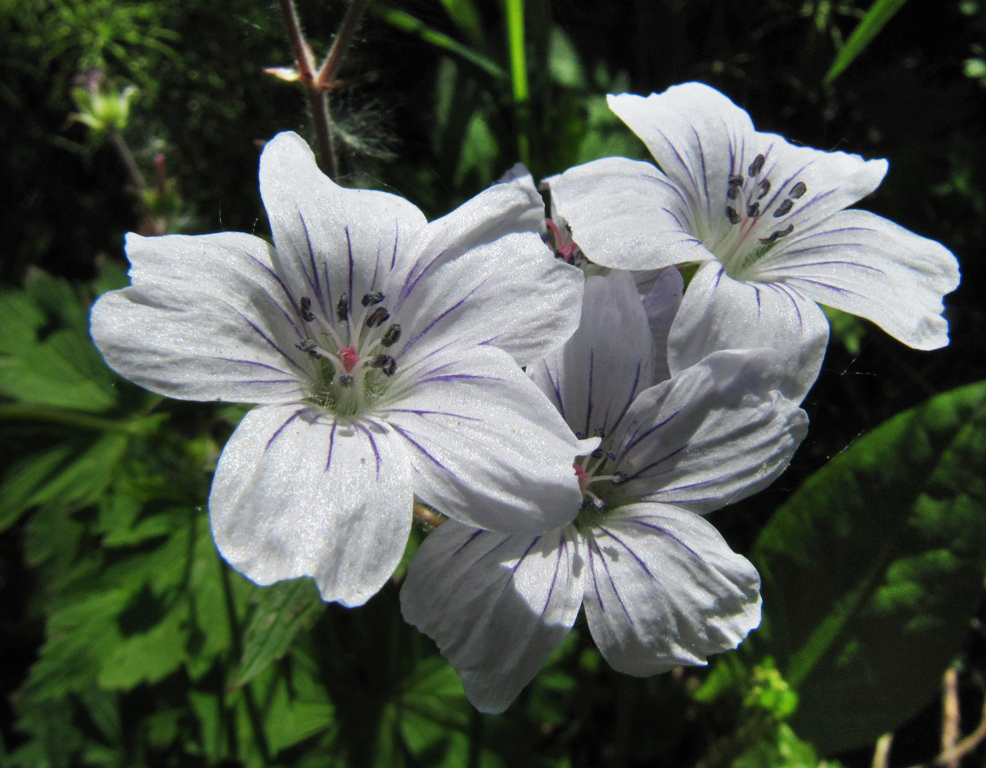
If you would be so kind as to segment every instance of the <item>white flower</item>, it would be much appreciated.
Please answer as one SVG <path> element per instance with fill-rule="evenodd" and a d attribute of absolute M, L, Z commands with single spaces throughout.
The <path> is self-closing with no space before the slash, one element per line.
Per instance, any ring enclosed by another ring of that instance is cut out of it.
<path fill-rule="evenodd" d="M 575 522 L 538 536 L 505 535 L 446 521 L 424 541 L 411 565 L 401 595 L 403 616 L 433 638 L 458 673 L 470 699 L 482 712 L 502 712 L 532 678 L 572 626 L 582 605 L 592 634 L 605 659 L 619 671 L 643 677 L 683 664 L 704 664 L 707 655 L 735 647 L 760 620 L 759 575 L 750 563 L 735 553 L 701 515 L 764 488 L 784 469 L 807 428 L 804 412 L 769 388 L 775 364 L 766 350 L 722 351 L 656 385 L 664 365 L 659 327 L 667 318 L 644 308 L 675 292 L 674 279 L 660 279 L 643 305 L 627 272 L 587 279 L 581 327 L 566 345 L 528 370 L 577 433 L 601 438 L 601 446 L 575 466 L 585 496 L 583 509 Z"/>
<path fill-rule="evenodd" d="M 955 289 L 959 279 L 957 261 L 947 249 L 866 211 L 842 210 L 876 189 L 887 171 L 886 160 L 866 161 L 858 156 L 794 146 L 778 135 L 756 132 L 748 115 L 718 92 L 700 83 L 687 83 L 647 97 L 626 94 L 608 97 L 611 109 L 642 139 L 664 172 L 647 163 L 610 157 L 574 168 L 548 180 L 554 206 L 569 222 L 575 240 L 589 259 L 604 266 L 627 269 L 648 269 L 689 262 L 702 264 L 690 284 L 670 340 L 671 370 L 681 370 L 716 349 L 770 347 L 778 351 L 789 376 L 781 385 L 787 395 L 800 401 L 818 375 L 828 336 L 828 323 L 815 302 L 865 317 L 911 347 L 930 350 L 947 344 L 947 323 L 941 316 L 943 295 Z"/>
<path fill-rule="evenodd" d="M 538 532 L 573 518 L 580 494 L 571 466 L 579 444 L 556 411 L 519 368 L 565 341 L 577 325 L 582 289 L 581 273 L 556 261 L 537 235 L 544 204 L 531 184 L 496 185 L 442 219 L 427 224 L 417 207 L 391 194 L 340 188 L 318 171 L 311 151 L 298 136 L 286 132 L 270 141 L 261 158 L 260 184 L 277 249 L 256 237 L 235 233 L 126 239 L 132 286 L 103 296 L 92 309 L 91 334 L 111 368 L 146 388 L 174 398 L 255 403 L 226 445 L 216 471 L 209 502 L 214 541 L 230 564 L 261 585 L 305 575 L 315 577 L 324 599 L 355 606 L 371 597 L 392 573 L 406 545 L 415 497 L 467 523 L 503 531 Z"/>

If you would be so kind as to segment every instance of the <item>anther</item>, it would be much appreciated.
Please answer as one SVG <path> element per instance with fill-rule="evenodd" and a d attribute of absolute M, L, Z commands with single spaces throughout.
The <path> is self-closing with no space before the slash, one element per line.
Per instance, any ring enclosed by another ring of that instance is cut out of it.
<path fill-rule="evenodd" d="M 400 324 L 394 323 L 389 326 L 385 332 L 381 340 L 382 347 L 391 347 L 399 340 L 401 333 L 401 328 Z"/>
<path fill-rule="evenodd" d="M 794 201 L 790 199 L 785 199 L 778 207 L 774 212 L 773 215 L 776 218 L 786 215 L 794 206 Z"/>
<path fill-rule="evenodd" d="M 389 319 L 390 315 L 389 311 L 382 307 L 378 307 L 366 319 L 365 323 L 368 328 L 376 327 L 381 325 Z"/>
<path fill-rule="evenodd" d="M 339 385 L 343 387 L 349 387 L 353 386 L 354 382 L 354 377 L 350 374 L 344 374 L 338 378 Z"/>
<path fill-rule="evenodd" d="M 744 183 L 744 178 L 740 173 L 735 175 L 731 175 L 728 180 L 728 187 L 733 188 L 742 187 Z"/>
<path fill-rule="evenodd" d="M 361 300 L 362 306 L 367 307 L 381 303 L 385 298 L 383 293 L 379 291 L 374 291 L 364 295 Z"/>
<path fill-rule="evenodd" d="M 375 368 L 380 368 L 383 373 L 388 376 L 392 376 L 396 370 L 396 361 L 391 355 L 382 354 L 375 357 L 371 362 L 371 366 Z"/>
<path fill-rule="evenodd" d="M 628 476 L 622 472 L 616 472 L 611 482 L 614 485 L 618 485 L 624 483 L 628 480 Z"/>
<path fill-rule="evenodd" d="M 344 322 L 347 320 L 350 308 L 349 303 L 349 298 L 348 293 L 343 293 L 339 298 L 336 307 L 336 314 L 337 318 L 340 322 Z"/>
<path fill-rule="evenodd" d="M 295 345 L 297 349 L 310 355 L 313 357 L 318 358 L 322 356 L 316 350 L 317 344 L 314 338 L 306 338 L 299 342 Z"/>
<path fill-rule="evenodd" d="M 759 174 L 765 163 L 765 157 L 762 153 L 757 155 L 748 168 L 748 172 L 750 176 L 755 176 Z"/>
<path fill-rule="evenodd" d="M 776 242 L 780 238 L 790 234 L 793 230 L 793 224 L 790 224 L 782 230 L 774 231 L 768 238 L 760 238 L 759 242 L 764 245 L 771 245 Z"/>
<path fill-rule="evenodd" d="M 800 181 L 794 185 L 789 192 L 789 196 L 792 198 L 797 199 L 803 196 L 807 192 L 807 187 L 805 183 Z"/>
<path fill-rule="evenodd" d="M 735 225 L 740 223 L 741 219 L 737 212 L 734 208 L 727 206 L 726 209 L 726 215 L 729 220 L 731 224 Z"/>
<path fill-rule="evenodd" d="M 311 311 L 311 298 L 306 296 L 300 298 L 300 313 L 303 319 L 307 322 L 312 322 L 315 318 L 314 314 Z"/>
<path fill-rule="evenodd" d="M 765 179 L 759 185 L 760 191 L 757 198 L 758 200 L 762 199 L 769 193 L 771 186 L 770 181 Z"/>
<path fill-rule="evenodd" d="M 754 202 L 747 207 L 747 216 L 750 218 L 755 218 L 759 217 L 760 213 L 760 206 L 759 202 Z"/>

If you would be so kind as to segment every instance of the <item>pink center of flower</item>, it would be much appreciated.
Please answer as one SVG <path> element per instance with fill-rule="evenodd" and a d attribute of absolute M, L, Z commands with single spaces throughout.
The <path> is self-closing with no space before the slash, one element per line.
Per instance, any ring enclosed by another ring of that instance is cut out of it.
<path fill-rule="evenodd" d="M 574 463 L 573 466 L 575 474 L 581 486 L 589 475 L 585 468 L 578 463 Z"/>
<path fill-rule="evenodd" d="M 350 346 L 339 349 L 339 356 L 346 372 L 347 373 L 351 373 L 353 369 L 360 360 L 361 359 L 358 354 L 355 346 Z"/>

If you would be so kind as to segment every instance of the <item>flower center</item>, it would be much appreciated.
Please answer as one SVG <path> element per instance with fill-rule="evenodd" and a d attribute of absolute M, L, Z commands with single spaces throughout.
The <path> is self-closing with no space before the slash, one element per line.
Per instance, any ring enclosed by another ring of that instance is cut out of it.
<path fill-rule="evenodd" d="M 725 229 L 713 227 L 714 231 L 720 233 L 717 243 L 705 243 L 723 265 L 730 276 L 739 279 L 768 253 L 777 242 L 793 232 L 794 224 L 786 219 L 807 191 L 807 185 L 802 181 L 787 180 L 781 188 L 774 188 L 768 172 L 763 171 L 767 158 L 761 152 L 746 168 L 730 175 L 727 184 L 724 212 L 729 227 Z"/>
<path fill-rule="evenodd" d="M 301 297 L 299 308 L 307 336 L 295 346 L 310 356 L 315 363 L 310 392 L 309 401 L 340 416 L 351 416 L 359 414 L 383 396 L 397 370 L 397 359 L 387 352 L 400 339 L 401 327 L 399 323 L 388 323 L 391 314 L 383 305 L 386 296 L 379 292 L 371 292 L 361 297 L 362 308 L 354 312 L 348 294 L 343 293 L 336 303 L 334 317 L 325 318 L 314 314 L 310 297 Z"/>
<path fill-rule="evenodd" d="M 608 506 L 612 506 L 615 500 L 614 488 L 626 480 L 626 474 L 614 470 L 615 456 L 609 451 L 599 448 L 573 464 L 573 468 L 583 495 L 581 510 L 575 522 L 577 526 L 590 524 L 601 516 Z M 600 483 L 606 483 L 602 486 L 596 485 Z"/>

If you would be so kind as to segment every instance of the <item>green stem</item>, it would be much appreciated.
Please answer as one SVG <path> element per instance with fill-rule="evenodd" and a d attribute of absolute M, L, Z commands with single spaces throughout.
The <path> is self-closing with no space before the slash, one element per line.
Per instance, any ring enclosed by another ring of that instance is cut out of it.
<path fill-rule="evenodd" d="M 530 117 L 529 86 L 525 46 L 524 7 L 524 0 L 504 0 L 506 20 L 512 91 L 517 125 L 517 134 L 518 152 L 521 162 L 530 166 Z"/>
<path fill-rule="evenodd" d="M 335 146 L 326 90 L 320 86 L 316 79 L 315 64 L 310 47 L 305 39 L 293 0 L 279 0 L 295 59 L 300 81 L 306 90 L 315 129 L 320 168 L 331 178 L 335 179 L 338 174 Z"/>
<path fill-rule="evenodd" d="M 76 427 L 88 430 L 104 432 L 121 432 L 135 436 L 141 434 L 141 428 L 133 422 L 119 422 L 78 412 L 42 406 L 18 404 L 0 405 L 0 421 L 25 421 L 50 423 Z"/>

